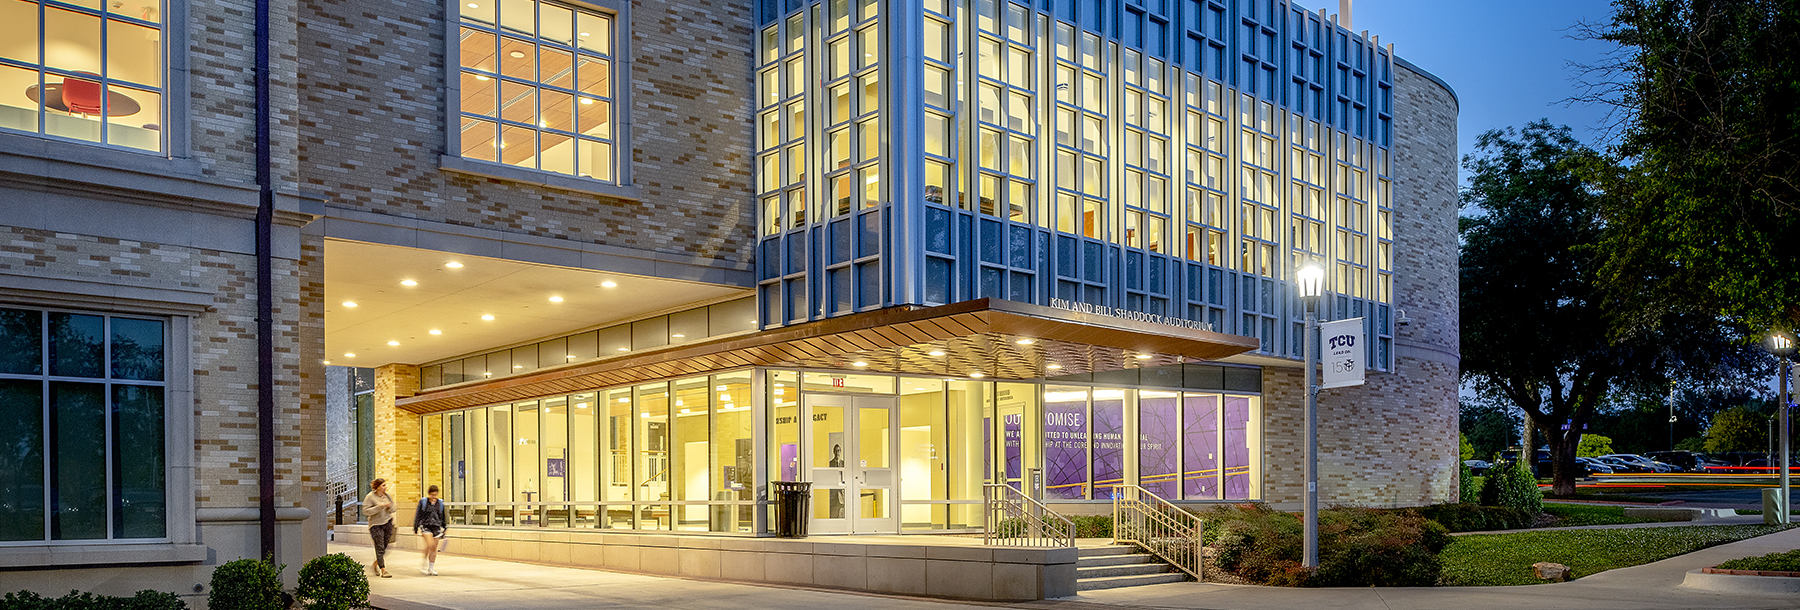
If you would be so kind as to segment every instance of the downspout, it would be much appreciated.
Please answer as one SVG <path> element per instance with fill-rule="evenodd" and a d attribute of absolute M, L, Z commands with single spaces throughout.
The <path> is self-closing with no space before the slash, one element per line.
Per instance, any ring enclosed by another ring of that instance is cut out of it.
<path fill-rule="evenodd" d="M 276 563 L 275 447 L 274 378 L 273 347 L 272 227 L 274 208 L 274 187 L 272 174 L 270 44 L 270 0 L 255 0 L 255 63 L 256 177 L 259 189 L 259 205 L 256 218 L 258 375 L 258 466 L 260 553 L 265 560 Z"/>

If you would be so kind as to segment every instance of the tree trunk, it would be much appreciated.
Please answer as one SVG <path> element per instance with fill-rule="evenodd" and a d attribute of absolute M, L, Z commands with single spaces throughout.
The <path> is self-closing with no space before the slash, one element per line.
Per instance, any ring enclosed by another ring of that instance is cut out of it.
<path fill-rule="evenodd" d="M 1568 433 L 1557 434 L 1547 431 L 1546 435 L 1549 441 L 1552 467 L 1553 488 L 1552 493 L 1557 496 L 1572 496 L 1576 491 L 1576 479 L 1582 474 L 1579 462 L 1575 459 L 1580 437 L 1578 432 L 1574 433 L 1575 440 L 1571 440 Z"/>

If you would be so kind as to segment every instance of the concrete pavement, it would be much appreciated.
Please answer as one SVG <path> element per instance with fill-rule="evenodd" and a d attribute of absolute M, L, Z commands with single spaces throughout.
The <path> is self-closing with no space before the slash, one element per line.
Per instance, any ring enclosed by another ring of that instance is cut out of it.
<path fill-rule="evenodd" d="M 1300 589 L 1207 583 L 1177 583 L 1085 592 L 1075 597 L 1015 604 L 953 601 L 663 577 L 448 556 L 440 557 L 438 577 L 420 575 L 417 552 L 389 552 L 389 565 L 396 578 L 371 580 L 372 602 L 384 610 L 566 610 L 571 608 L 818 609 L 895 608 L 905 610 L 993 607 L 1069 610 L 1127 607 L 1171 609 L 1266 610 L 1304 608 L 1311 610 L 1415 610 L 1451 608 L 1462 610 L 1567 610 L 1751 610 L 1800 608 L 1800 600 L 1779 596 L 1698 592 L 1679 587 L 1687 571 L 1732 559 L 1800 548 L 1800 528 L 1784 532 L 1707 549 L 1650 564 L 1608 571 L 1567 583 L 1506 587 L 1380 588 Z M 333 544 L 330 552 L 344 552 L 366 564 L 374 556 L 370 547 Z"/>

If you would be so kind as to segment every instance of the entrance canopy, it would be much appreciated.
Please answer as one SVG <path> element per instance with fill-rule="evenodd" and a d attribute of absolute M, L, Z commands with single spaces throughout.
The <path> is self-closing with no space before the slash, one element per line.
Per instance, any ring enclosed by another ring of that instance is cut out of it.
<path fill-rule="evenodd" d="M 992 299 L 981 299 L 934 307 L 897 307 L 541 371 L 537 373 L 444 388 L 397 401 L 400 408 L 421 413 L 505 402 L 750 366 L 773 366 L 1002 379 L 1032 379 L 1220 359 L 1256 349 L 1258 339 L 1147 321 Z"/>

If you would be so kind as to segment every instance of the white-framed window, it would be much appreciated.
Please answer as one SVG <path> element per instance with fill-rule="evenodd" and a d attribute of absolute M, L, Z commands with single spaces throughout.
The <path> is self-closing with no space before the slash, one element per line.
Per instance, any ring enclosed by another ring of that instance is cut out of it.
<path fill-rule="evenodd" d="M 104 2 L 33 0 L 0 0 L 0 129 L 152 152 L 165 152 L 168 141 L 164 134 L 166 60 L 164 10 L 162 0 L 111 0 Z"/>
<path fill-rule="evenodd" d="M 541 0 L 460 0 L 460 20 L 455 33 L 458 70 L 453 82 L 458 86 L 456 153 L 464 158 L 614 183 L 622 182 L 619 166 L 622 130 L 618 128 L 617 77 L 620 15 L 577 5 Z"/>
<path fill-rule="evenodd" d="M 167 424 L 169 319 L 47 309 L 0 307 L 0 422 L 0 487 L 0 545 L 168 538 Z"/>

